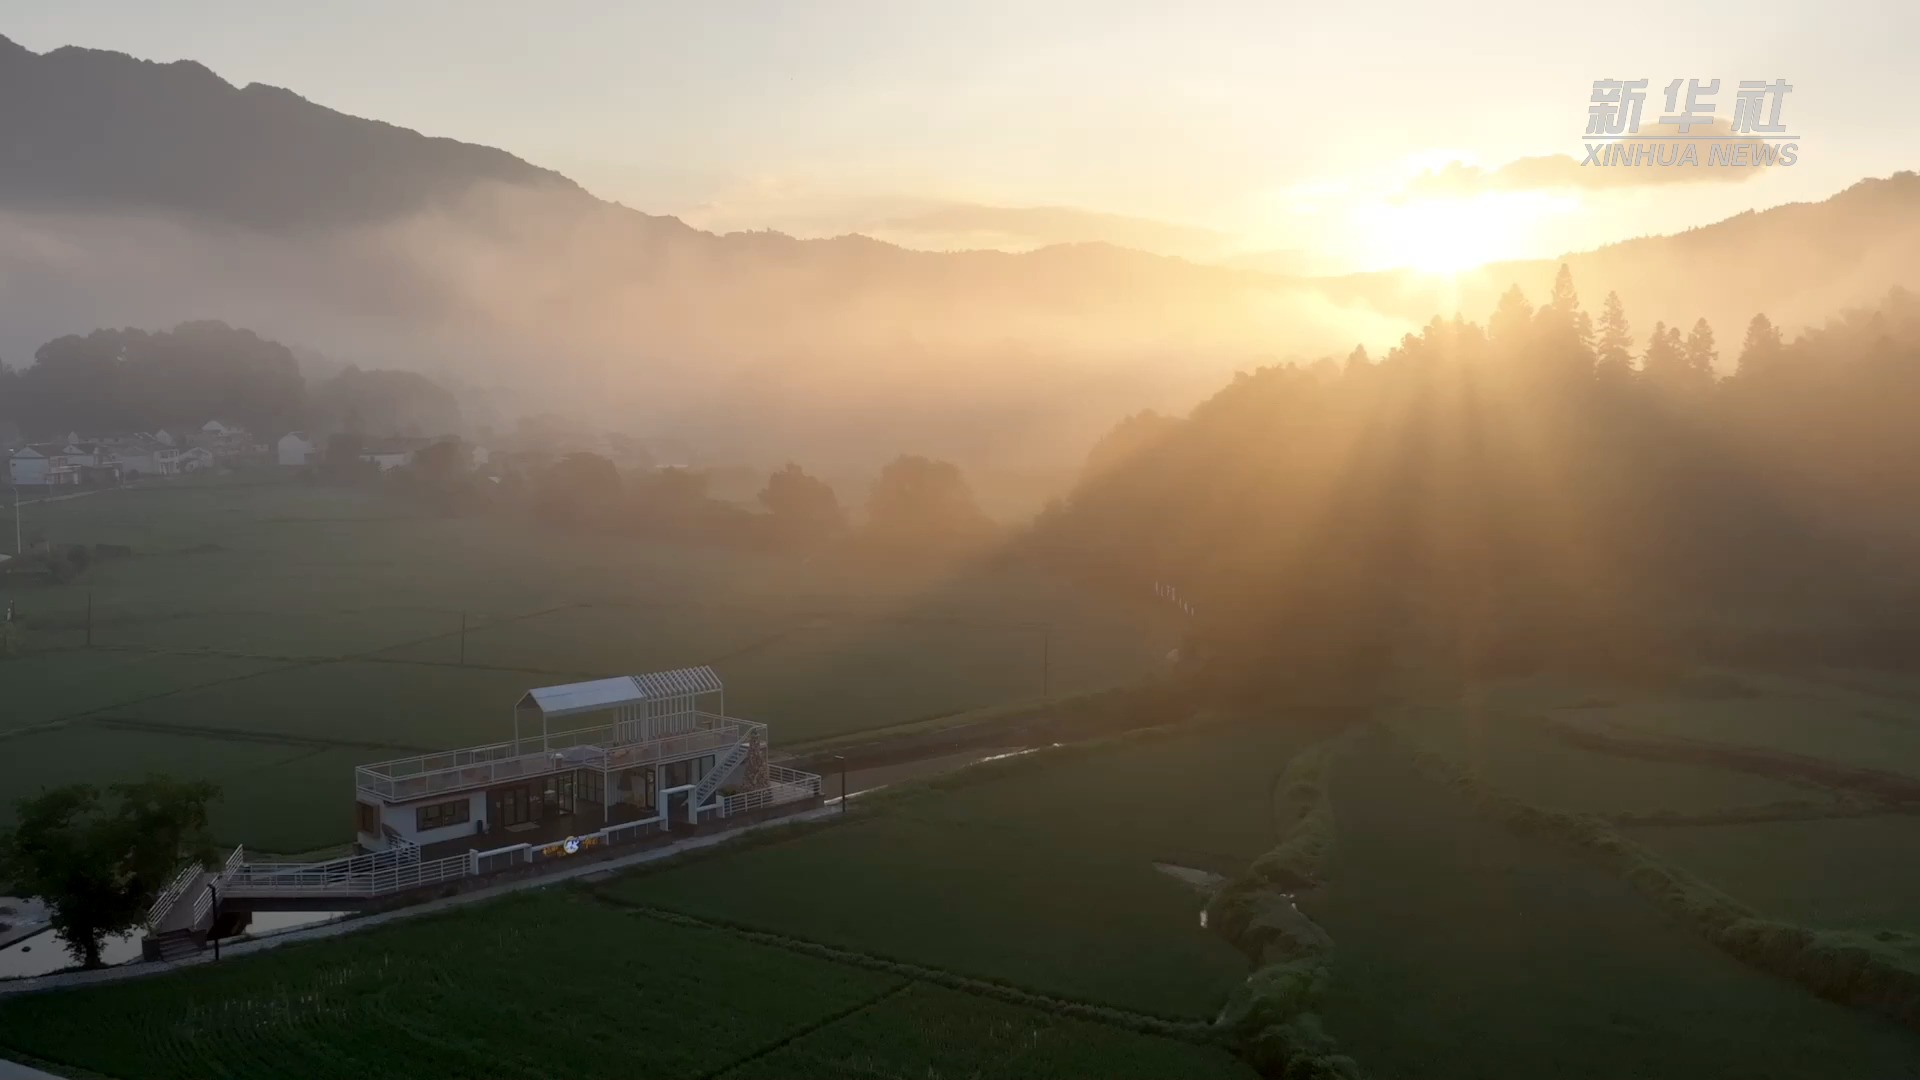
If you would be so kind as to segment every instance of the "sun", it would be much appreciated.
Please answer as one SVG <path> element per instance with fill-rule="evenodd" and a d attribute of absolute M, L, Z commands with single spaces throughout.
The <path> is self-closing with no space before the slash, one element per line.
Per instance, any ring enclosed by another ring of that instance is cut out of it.
<path fill-rule="evenodd" d="M 1383 267 L 1408 268 L 1433 274 L 1453 274 L 1519 254 L 1527 217 L 1522 207 L 1494 193 L 1470 198 L 1442 198 L 1413 200 L 1379 207 L 1370 224 L 1371 261 Z"/>

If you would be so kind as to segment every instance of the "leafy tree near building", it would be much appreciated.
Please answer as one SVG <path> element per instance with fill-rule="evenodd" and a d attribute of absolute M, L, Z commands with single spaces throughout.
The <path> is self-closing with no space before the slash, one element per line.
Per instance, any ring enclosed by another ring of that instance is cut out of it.
<path fill-rule="evenodd" d="M 17 825 L 0 836 L 0 878 L 11 882 L 13 888 L 48 904 L 51 924 L 75 958 L 88 968 L 102 967 L 101 952 L 107 937 L 140 927 L 150 906 L 186 859 L 205 859 L 213 853 L 208 828 L 208 805 L 219 795 L 215 785 L 156 776 L 143 781 L 114 785 L 104 793 L 93 785 L 77 784 L 52 789 L 16 803 Z"/>

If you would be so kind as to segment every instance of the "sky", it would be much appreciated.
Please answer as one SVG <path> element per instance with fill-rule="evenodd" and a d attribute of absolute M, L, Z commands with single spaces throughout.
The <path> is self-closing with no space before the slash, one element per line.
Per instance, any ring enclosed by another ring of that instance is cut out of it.
<path fill-rule="evenodd" d="M 1107 239 L 1188 257 L 1256 259 L 1309 272 L 1539 257 L 1707 223 L 1744 210 L 1826 197 L 1863 177 L 1920 167 L 1920 125 L 1910 113 L 1907 51 L 1920 36 L 1920 5 L 1904 0 L 1613 2 L 1603 5 L 1385 0 L 1349 5 L 1243 2 L 1138 4 L 1119 0 L 820 0 L 699 4 L 360 0 L 298 5 L 231 0 L 0 0 L 0 33 L 38 52 L 73 43 L 162 61 L 193 58 L 234 83 L 267 82 L 341 111 L 503 149 L 566 174 L 604 198 L 720 231 L 769 227 L 808 237 L 858 231 L 919 247 L 1029 247 L 1062 240 Z M 1683 181 L 1624 181 L 1599 169 L 1499 170 L 1522 159 L 1564 155 L 1578 163 L 1595 79 L 1649 79 L 1644 119 L 1656 120 L 1671 79 L 1721 79 L 1716 114 L 1727 120 L 1738 80 L 1788 80 L 1781 122 L 1800 139 L 1792 168 L 1705 170 Z"/>

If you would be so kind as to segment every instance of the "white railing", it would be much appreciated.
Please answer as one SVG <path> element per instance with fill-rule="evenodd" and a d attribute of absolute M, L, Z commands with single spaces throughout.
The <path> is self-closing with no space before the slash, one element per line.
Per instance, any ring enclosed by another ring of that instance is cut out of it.
<path fill-rule="evenodd" d="M 189 925 L 196 930 L 204 924 L 210 914 L 213 901 L 213 889 L 203 889 L 199 898 L 195 901 L 192 921 Z"/>
<path fill-rule="evenodd" d="M 480 787 L 577 768 L 615 770 L 690 757 L 747 740 L 756 729 L 764 733 L 764 724 L 698 712 L 691 718 L 697 729 L 688 732 L 634 741 L 623 733 L 635 730 L 629 724 L 549 734 L 542 749 L 529 750 L 527 739 L 359 767 L 356 771 L 356 789 L 389 802 L 405 802 L 444 792 Z"/>
<path fill-rule="evenodd" d="M 227 896 L 239 898 L 329 896 L 346 897 L 374 897 L 501 871 L 534 860 L 535 846 L 523 843 L 482 852 L 474 851 L 423 862 L 419 846 L 406 842 L 392 850 L 320 862 L 245 862 L 242 849 L 236 848 L 221 876 L 220 886 Z M 817 775 L 769 765 L 769 787 L 720 799 L 716 804 L 723 816 L 800 801 L 820 795 L 821 778 Z M 665 826 L 664 818 L 657 817 L 609 826 L 580 839 L 597 838 L 606 845 L 628 841 Z M 195 926 L 207 915 L 201 904 L 211 904 L 210 892 L 195 904 Z"/>
<path fill-rule="evenodd" d="M 198 864 L 191 862 L 181 868 L 175 877 L 150 906 L 146 923 L 149 929 L 157 927 L 201 870 Z"/>
<path fill-rule="evenodd" d="M 229 894 L 238 897 L 282 897 L 315 896 L 372 897 L 468 877 L 471 870 L 471 854 L 462 854 L 425 862 L 419 860 L 416 848 L 411 857 L 405 852 L 354 857 L 321 864 L 248 864 L 241 866 L 228 884 Z"/>
<path fill-rule="evenodd" d="M 721 816 L 729 816 L 787 804 L 819 796 L 821 789 L 821 776 L 779 766 L 768 765 L 769 787 L 725 797 L 720 802 Z"/>
<path fill-rule="evenodd" d="M 531 860 L 532 845 L 522 843 L 485 852 L 470 852 L 472 866 L 471 873 L 476 876 L 497 872 Z"/>
<path fill-rule="evenodd" d="M 657 832 L 665 826 L 664 820 L 657 815 L 647 819 L 605 827 L 599 833 L 609 845 L 632 840 L 647 832 Z"/>
<path fill-rule="evenodd" d="M 377 896 L 460 879 L 469 876 L 470 864 L 468 855 L 457 855 L 427 862 L 413 862 L 374 872 L 371 895 Z"/>
<path fill-rule="evenodd" d="M 230 854 L 223 866 L 220 876 L 222 882 L 229 878 L 244 862 L 244 845 L 237 845 Z"/>

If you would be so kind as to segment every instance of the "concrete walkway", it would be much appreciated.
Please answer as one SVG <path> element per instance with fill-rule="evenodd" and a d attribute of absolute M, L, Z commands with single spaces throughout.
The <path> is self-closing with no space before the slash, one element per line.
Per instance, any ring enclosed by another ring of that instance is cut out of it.
<path fill-rule="evenodd" d="M 28 1066 L 0 1058 L 0 1080 L 63 1080 L 60 1077 Z"/>
<path fill-rule="evenodd" d="M 623 857 L 568 866 L 540 876 L 521 879 L 376 914 L 347 918 L 221 946 L 222 962 L 292 943 L 329 938 L 384 924 L 488 900 L 509 893 L 617 871 L 715 845 L 756 830 L 833 817 L 840 813 L 838 805 L 831 805 L 638 852 Z M 89 971 L 70 971 L 34 978 L 0 981 L 0 997 L 57 989 L 101 984 L 161 974 L 214 961 L 210 949 L 170 962 L 140 962 Z M 0 1080 L 13 1079 L 0 1071 Z"/>

